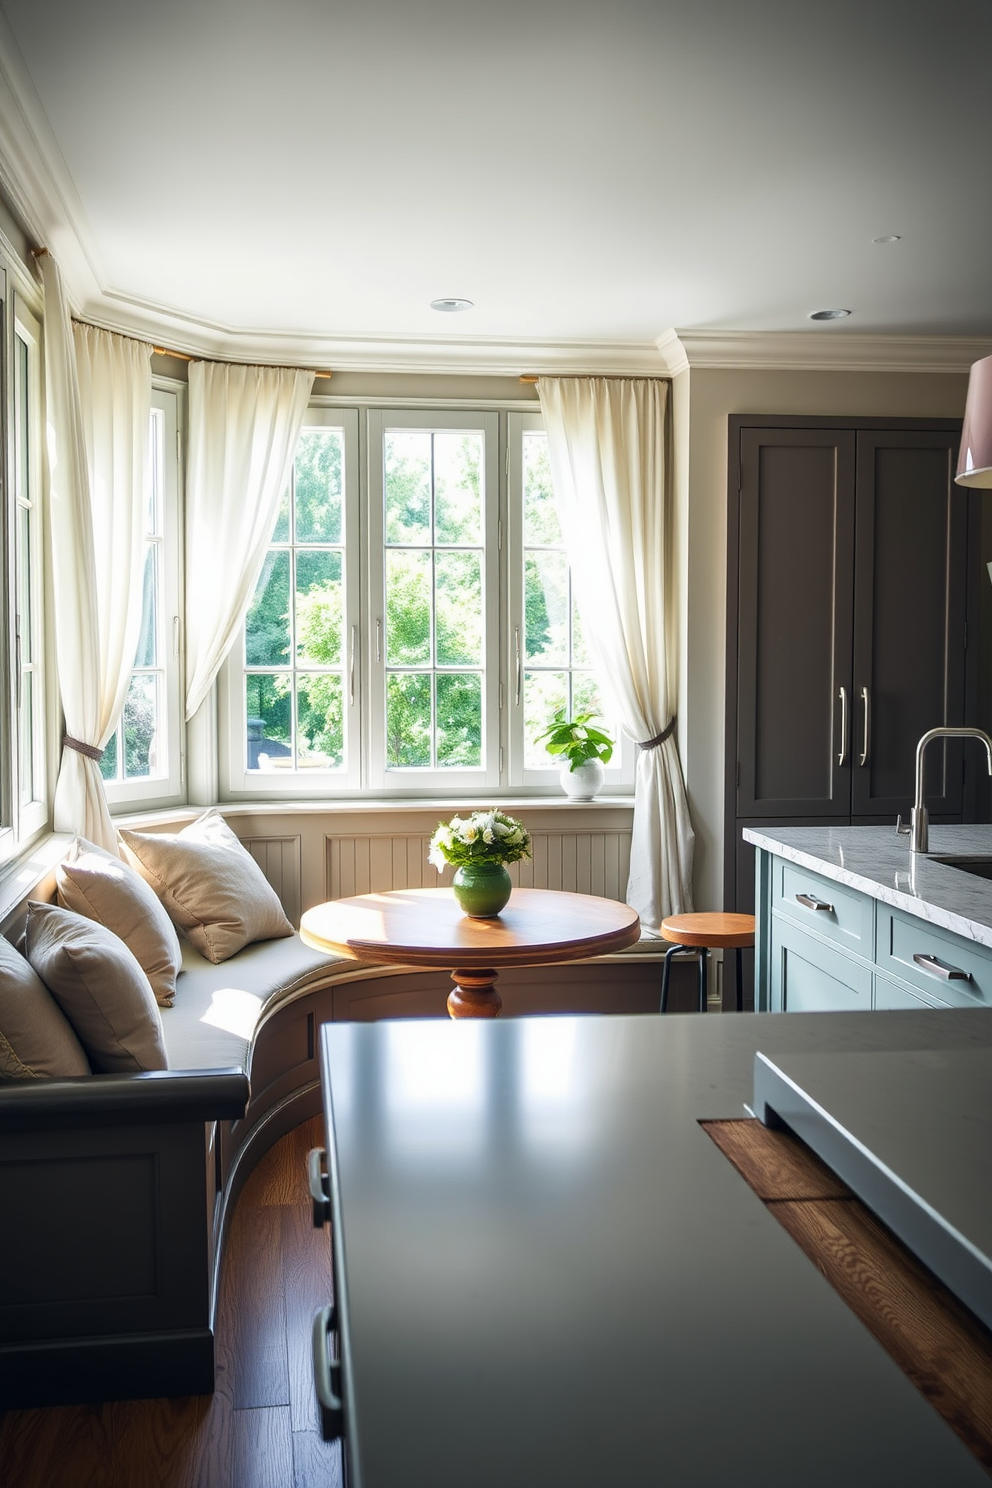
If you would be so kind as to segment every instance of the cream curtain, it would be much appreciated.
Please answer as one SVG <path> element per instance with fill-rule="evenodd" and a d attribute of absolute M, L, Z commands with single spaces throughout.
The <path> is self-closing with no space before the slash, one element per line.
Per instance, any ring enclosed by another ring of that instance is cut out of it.
<path fill-rule="evenodd" d="M 186 594 L 187 720 L 200 708 L 244 620 L 273 530 L 279 500 L 288 480 L 313 381 L 313 373 L 285 369 L 192 362 L 189 377 L 189 457 L 186 524 Z"/>
<path fill-rule="evenodd" d="M 151 382 L 149 346 L 91 328 L 72 326 L 57 264 L 48 254 L 41 259 L 44 280 L 47 440 L 56 648 L 65 727 L 64 747 L 55 798 L 55 829 L 77 833 L 115 853 L 117 846 L 99 771 L 99 757 L 120 716 L 141 622 L 144 508 L 147 497 Z"/>
<path fill-rule="evenodd" d="M 677 620 L 672 603 L 668 567 L 666 408 L 669 387 L 662 379 L 539 378 L 538 387 L 548 437 L 553 486 L 583 628 L 602 683 L 629 735 L 638 742 L 633 830 L 627 900 L 647 925 L 656 928 L 667 915 L 692 910 L 691 885 L 693 837 L 675 736 L 670 658 L 674 657 Z"/>

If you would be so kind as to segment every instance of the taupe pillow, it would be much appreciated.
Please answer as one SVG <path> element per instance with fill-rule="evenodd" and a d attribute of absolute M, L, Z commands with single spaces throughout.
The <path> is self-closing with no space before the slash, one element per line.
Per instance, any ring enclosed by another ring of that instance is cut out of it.
<path fill-rule="evenodd" d="M 177 834 L 144 834 L 121 829 L 119 836 L 129 859 L 160 897 L 172 919 L 205 958 L 218 965 L 252 942 L 294 934 L 277 896 L 256 863 L 218 812 L 212 809 Z"/>
<path fill-rule="evenodd" d="M 108 1073 L 164 1069 L 168 1067 L 160 1013 L 147 977 L 124 942 L 102 925 L 55 905 L 29 901 L 26 926 L 26 952 L 31 964 L 70 1021 L 95 1070 Z"/>
<path fill-rule="evenodd" d="M 182 951 L 176 930 L 162 903 L 144 878 L 120 858 L 78 836 L 56 871 L 59 905 L 105 926 L 125 942 L 145 972 L 160 1006 L 172 1006 L 175 998 L 177 975 L 182 966 Z"/>
<path fill-rule="evenodd" d="M 0 1079 L 23 1079 L 88 1075 L 91 1066 L 69 1022 L 33 968 L 5 938 L 0 935 Z"/>

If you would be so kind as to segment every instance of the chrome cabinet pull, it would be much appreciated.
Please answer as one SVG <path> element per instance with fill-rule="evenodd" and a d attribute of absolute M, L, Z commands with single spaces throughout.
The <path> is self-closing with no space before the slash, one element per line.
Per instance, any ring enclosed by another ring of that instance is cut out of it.
<path fill-rule="evenodd" d="M 318 1230 L 331 1220 L 331 1210 L 328 1175 L 325 1168 L 326 1156 L 325 1149 L 315 1148 L 308 1153 L 308 1184 L 312 1202 L 313 1227 Z"/>
<path fill-rule="evenodd" d="M 344 1417 L 340 1378 L 341 1368 L 340 1361 L 331 1357 L 329 1340 L 337 1325 L 335 1308 L 330 1305 L 318 1310 L 314 1315 L 312 1331 L 312 1349 L 314 1384 L 320 1413 L 322 1438 L 328 1442 L 340 1439 L 344 1428 Z"/>
<path fill-rule="evenodd" d="M 864 723 L 863 748 L 860 757 L 860 764 L 863 768 L 868 761 L 870 746 L 870 698 L 867 686 L 862 686 L 861 693 L 864 706 Z"/>
<path fill-rule="evenodd" d="M 839 686 L 839 698 L 841 705 L 841 747 L 838 756 L 838 766 L 844 766 L 847 761 L 847 695 L 845 686 Z"/>
<path fill-rule="evenodd" d="M 824 912 L 833 913 L 834 907 L 831 903 L 821 900 L 814 896 L 801 893 L 797 893 L 795 897 L 798 903 L 811 910 Z"/>
<path fill-rule="evenodd" d="M 928 974 L 945 981 L 956 980 L 971 981 L 971 974 L 964 970 L 942 962 L 935 955 L 923 953 L 914 953 L 913 962 Z"/>

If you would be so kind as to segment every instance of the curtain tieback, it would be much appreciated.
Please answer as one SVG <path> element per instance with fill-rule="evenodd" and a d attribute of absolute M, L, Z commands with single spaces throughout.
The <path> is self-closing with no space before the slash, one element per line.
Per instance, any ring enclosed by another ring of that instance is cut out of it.
<path fill-rule="evenodd" d="M 104 750 L 76 739 L 66 734 L 62 739 L 63 747 L 71 749 L 90 759 L 98 762 L 103 758 Z"/>
<path fill-rule="evenodd" d="M 645 742 L 638 742 L 638 748 L 643 751 L 649 751 L 663 744 L 672 735 L 677 719 L 677 715 L 673 715 L 669 723 L 664 730 L 653 738 Z"/>

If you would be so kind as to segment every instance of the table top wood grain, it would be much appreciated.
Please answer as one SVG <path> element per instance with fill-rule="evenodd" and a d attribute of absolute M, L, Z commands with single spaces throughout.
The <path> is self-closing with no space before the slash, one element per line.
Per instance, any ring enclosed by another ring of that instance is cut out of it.
<path fill-rule="evenodd" d="M 410 889 L 368 894 L 324 903 L 305 912 L 301 921 L 301 938 L 312 947 L 371 962 L 443 968 L 480 968 L 547 964 L 617 951 L 637 942 L 641 930 L 636 910 L 615 900 L 569 892 L 515 887 L 508 904 L 498 916 L 485 919 L 467 917 L 448 888 Z"/>

